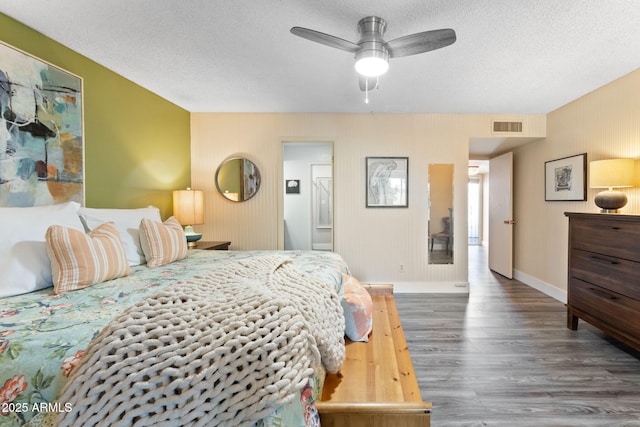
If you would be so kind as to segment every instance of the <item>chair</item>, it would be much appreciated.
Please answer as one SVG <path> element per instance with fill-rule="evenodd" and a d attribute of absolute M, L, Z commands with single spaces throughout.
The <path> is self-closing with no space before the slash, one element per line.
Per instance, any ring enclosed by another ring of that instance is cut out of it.
<path fill-rule="evenodd" d="M 441 241 L 445 243 L 446 251 L 449 255 L 451 239 L 452 241 L 451 218 L 449 217 L 442 217 L 442 223 L 443 227 L 442 231 L 435 233 L 431 235 L 431 240 L 430 251 L 433 251 L 434 243 L 435 240 Z"/>

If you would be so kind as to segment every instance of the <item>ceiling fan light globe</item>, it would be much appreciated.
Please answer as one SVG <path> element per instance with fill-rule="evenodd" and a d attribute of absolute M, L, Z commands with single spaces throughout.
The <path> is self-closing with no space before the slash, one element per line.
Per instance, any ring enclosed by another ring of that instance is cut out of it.
<path fill-rule="evenodd" d="M 378 57 L 364 57 L 357 60 L 355 64 L 355 68 L 358 73 L 365 76 L 370 77 L 376 77 L 386 73 L 389 67 L 388 61 L 386 59 Z"/>

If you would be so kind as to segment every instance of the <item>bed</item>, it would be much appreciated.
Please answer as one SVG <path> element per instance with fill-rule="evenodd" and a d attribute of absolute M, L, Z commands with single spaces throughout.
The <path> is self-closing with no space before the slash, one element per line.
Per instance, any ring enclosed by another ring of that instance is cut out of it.
<path fill-rule="evenodd" d="M 82 233 L 102 229 L 105 222 L 119 229 L 129 264 L 127 274 L 79 289 L 56 293 L 57 285 L 0 298 L 0 426 L 117 424 L 128 425 L 201 425 L 310 426 L 320 424 L 314 401 L 320 395 L 326 373 L 338 371 L 344 358 L 343 280 L 349 272 L 344 260 L 335 253 L 307 251 L 209 251 L 185 249 L 184 257 L 152 268 L 148 263 L 135 265 L 141 247 L 125 247 L 143 236 L 131 232 L 131 225 L 140 219 L 127 210 L 88 210 L 65 204 L 64 219 L 73 211 L 82 218 L 81 225 L 67 223 L 65 231 L 83 228 Z M 4 244 L 27 241 L 23 233 L 35 235 L 63 221 L 60 212 L 34 215 L 39 226 L 19 231 L 5 225 L 17 216 L 26 222 L 30 216 L 5 207 L 0 214 L 5 226 L 0 228 Z M 61 274 L 51 260 L 53 282 Z M 47 256 L 53 256 L 52 244 L 47 240 Z M 159 224 L 156 210 L 152 210 L 153 224 Z M 41 240 L 37 242 L 38 256 L 42 258 Z M 135 211 L 142 217 L 150 211 Z"/>

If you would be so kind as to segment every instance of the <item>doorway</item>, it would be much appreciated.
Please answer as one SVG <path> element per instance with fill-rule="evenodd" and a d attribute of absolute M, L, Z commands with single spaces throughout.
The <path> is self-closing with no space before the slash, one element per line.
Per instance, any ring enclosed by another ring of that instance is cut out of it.
<path fill-rule="evenodd" d="M 488 197 L 489 193 L 488 189 L 490 169 L 489 160 L 469 159 L 468 168 L 468 184 L 467 188 L 468 204 L 468 246 L 475 246 L 477 245 L 484 246 L 488 244 L 488 219 L 489 201 Z"/>
<path fill-rule="evenodd" d="M 470 175 L 468 181 L 468 245 L 481 245 L 482 228 L 481 230 L 482 220 L 481 214 L 482 210 L 482 189 L 481 182 L 482 176 L 477 175 Z"/>
<path fill-rule="evenodd" d="M 333 142 L 283 142 L 283 184 L 284 188 L 283 203 L 283 237 L 285 250 L 312 250 L 333 251 Z"/>

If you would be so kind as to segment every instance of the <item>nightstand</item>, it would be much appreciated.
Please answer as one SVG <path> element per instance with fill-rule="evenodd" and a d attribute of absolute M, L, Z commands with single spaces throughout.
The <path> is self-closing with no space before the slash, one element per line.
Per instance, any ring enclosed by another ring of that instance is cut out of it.
<path fill-rule="evenodd" d="M 196 249 L 209 250 L 228 250 L 231 243 L 230 241 L 198 241 L 196 245 Z"/>

